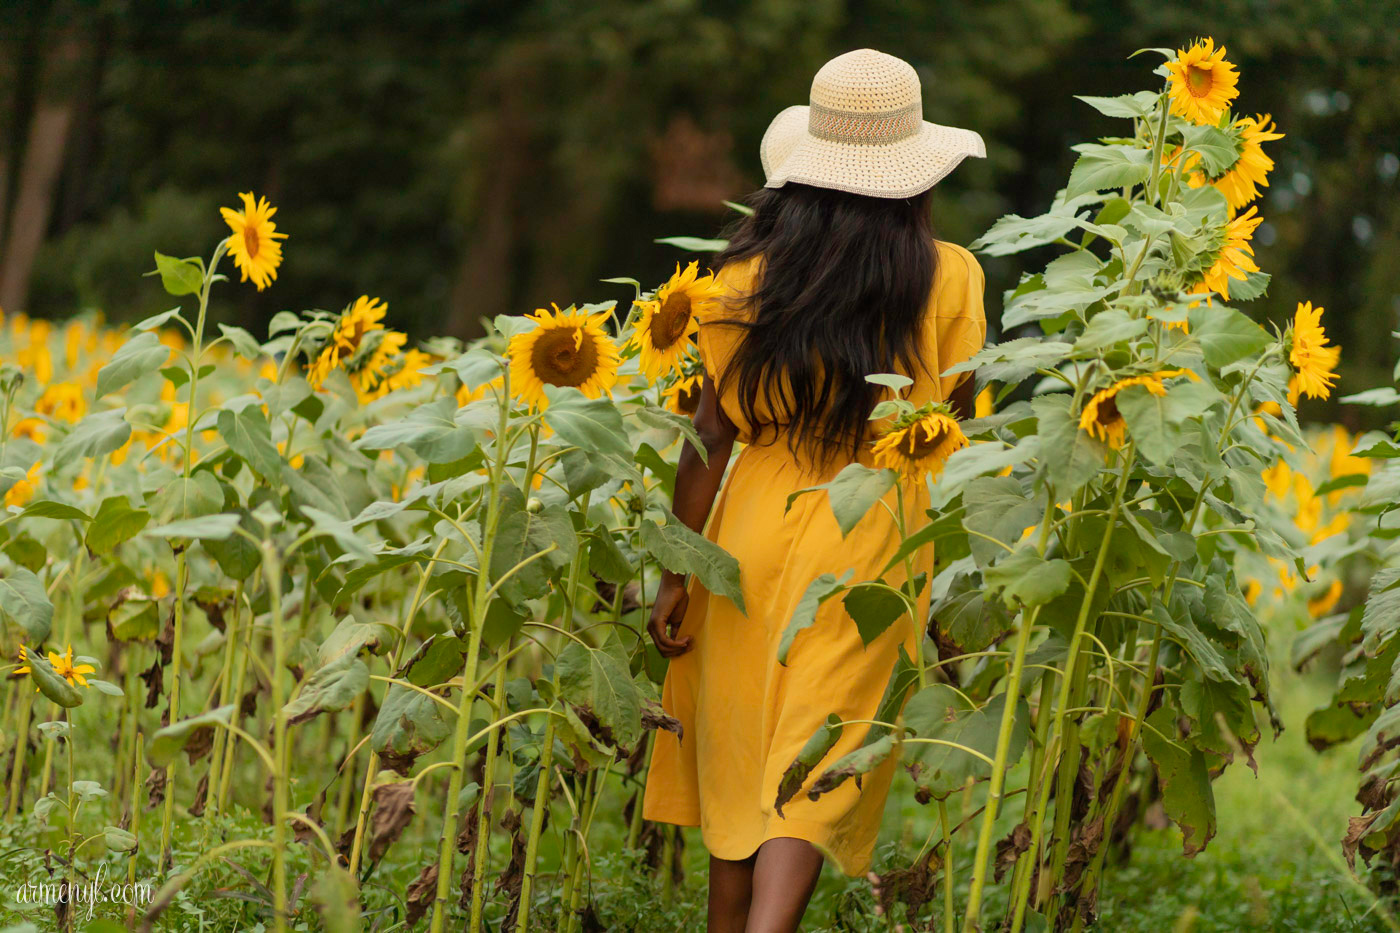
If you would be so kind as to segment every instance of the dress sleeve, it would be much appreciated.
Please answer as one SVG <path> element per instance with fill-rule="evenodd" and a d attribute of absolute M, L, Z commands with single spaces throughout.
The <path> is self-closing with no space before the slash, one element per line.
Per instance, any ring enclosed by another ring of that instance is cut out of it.
<path fill-rule="evenodd" d="M 984 308 L 985 276 L 980 265 L 971 253 L 960 247 L 952 247 L 944 257 L 948 284 L 935 309 L 939 394 L 940 398 L 947 399 L 961 382 L 971 377 L 971 373 L 944 375 L 947 369 L 967 361 L 984 347 L 987 329 Z"/>

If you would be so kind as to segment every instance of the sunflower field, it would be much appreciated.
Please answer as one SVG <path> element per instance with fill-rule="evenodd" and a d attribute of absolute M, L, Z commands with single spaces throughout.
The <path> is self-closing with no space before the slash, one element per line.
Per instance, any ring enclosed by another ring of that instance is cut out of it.
<path fill-rule="evenodd" d="M 230 233 L 206 256 L 155 255 L 152 276 L 175 306 L 121 329 L 90 314 L 58 325 L 9 313 L 0 326 L 0 640 L 7 662 L 0 709 L 0 787 L 6 883 L 58 885 L 66 897 L 6 902 L 17 929 L 698 930 L 704 909 L 686 900 L 698 847 L 693 834 L 643 820 L 640 799 L 654 730 L 678 730 L 657 699 L 665 664 L 645 635 L 649 603 L 662 569 L 692 575 L 711 592 L 740 602 L 742 566 L 668 512 L 681 445 L 703 448 L 690 420 L 700 393 L 695 310 L 717 300 L 718 285 L 694 260 L 654 289 L 630 279 L 607 280 L 628 298 L 495 318 L 481 339 L 410 342 L 381 298 L 361 295 L 338 311 L 279 312 L 264 335 L 209 320 L 226 290 L 275 288 L 286 240 L 272 205 L 250 193 L 222 214 Z M 1319 749 L 1360 739 L 1359 802 L 1352 824 L 1322 829 L 1376 891 L 1375 916 L 1397 930 L 1384 904 L 1400 872 L 1399 716 L 1400 566 L 1394 547 L 1400 440 L 1298 423 L 1296 401 L 1332 394 L 1338 357 L 1320 307 L 1272 308 L 1250 243 L 1277 133 L 1269 117 L 1236 115 L 1236 73 L 1222 49 L 1208 41 L 1162 51 L 1156 88 L 1083 103 L 1122 122 L 1122 135 L 1081 144 L 1066 184 L 1044 215 L 1004 217 L 972 246 L 988 257 L 1059 248 L 1006 295 L 1001 330 L 1018 334 L 960 366 L 980 388 L 975 419 L 903 401 L 900 376 L 873 376 L 890 394 L 871 416 L 889 421 L 873 461 L 799 494 L 824 496 L 846 529 L 908 477 L 928 483 L 932 505 L 885 572 L 932 547 L 936 572 L 897 584 L 827 575 L 812 582 L 785 640 L 801 639 L 821 603 L 839 598 L 867 642 L 928 599 L 927 639 L 893 668 L 876 722 L 824 724 L 789 768 L 781 794 L 819 796 L 894 757 L 904 765 L 894 801 L 905 829 L 830 912 L 832 930 L 1078 930 L 1096 927 L 1100 892 L 1153 821 L 1171 821 L 1187 859 L 1204 850 L 1232 814 L 1216 810 L 1214 781 L 1288 726 Z M 1270 675 L 1281 646 L 1295 667 L 1335 667 L 1336 695 L 1300 722 L 1286 722 Z M 1394 406 L 1394 385 L 1349 396 L 1356 404 Z M 840 759 L 827 754 L 846 730 L 861 730 L 861 747 Z"/>

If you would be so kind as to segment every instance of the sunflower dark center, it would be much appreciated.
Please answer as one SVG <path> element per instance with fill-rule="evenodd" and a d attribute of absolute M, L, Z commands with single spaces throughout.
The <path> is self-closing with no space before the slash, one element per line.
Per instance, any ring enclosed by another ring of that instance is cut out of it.
<path fill-rule="evenodd" d="M 257 229 L 252 225 L 245 225 L 243 232 L 243 236 L 246 253 L 249 259 L 253 259 L 257 257 L 260 246 L 260 238 Z"/>
<path fill-rule="evenodd" d="M 1115 397 L 1110 397 L 1100 401 L 1097 411 L 1097 420 L 1100 424 L 1107 425 L 1111 424 L 1119 420 L 1121 416 L 1117 407 Z"/>
<path fill-rule="evenodd" d="M 1186 78 L 1188 87 L 1193 96 L 1200 97 L 1206 96 L 1211 89 L 1213 83 L 1212 70 L 1195 66 L 1187 66 L 1186 71 Z"/>
<path fill-rule="evenodd" d="M 912 458 L 921 458 L 932 453 L 946 440 L 948 432 L 945 427 L 940 426 L 933 431 L 931 437 L 920 425 L 909 430 L 907 446 L 908 455 Z"/>
<path fill-rule="evenodd" d="M 682 413 L 692 415 L 697 411 L 701 393 L 701 384 L 698 382 L 676 393 L 676 406 Z"/>
<path fill-rule="evenodd" d="M 651 335 L 654 346 L 659 350 L 668 349 L 684 337 L 691 316 L 692 304 L 690 297 L 682 291 L 669 295 L 653 318 L 651 326 Z"/>
<path fill-rule="evenodd" d="M 532 367 L 542 382 L 558 386 L 579 386 L 586 382 L 597 370 L 598 356 L 596 344 L 585 335 L 583 340 L 576 345 L 576 328 L 569 327 L 552 329 L 542 334 L 535 342 L 531 356 Z"/>

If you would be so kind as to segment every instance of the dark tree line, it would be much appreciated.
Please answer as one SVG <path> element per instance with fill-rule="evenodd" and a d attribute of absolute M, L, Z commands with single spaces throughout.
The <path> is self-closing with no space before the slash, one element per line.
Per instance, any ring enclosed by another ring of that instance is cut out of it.
<path fill-rule="evenodd" d="M 0 16 L 0 307 L 53 317 L 96 306 L 117 319 L 151 311 L 158 297 L 140 276 L 154 246 L 178 252 L 219 233 L 218 207 L 250 187 L 280 206 L 288 259 L 277 287 L 225 312 L 256 324 L 281 308 L 338 307 L 364 292 L 387 299 L 394 320 L 419 335 L 473 333 L 478 318 L 559 301 L 626 297 L 597 279 L 622 273 L 658 280 L 679 255 L 651 240 L 673 233 L 712 234 L 725 219 L 721 204 L 761 183 L 756 144 L 774 112 L 805 99 L 811 73 L 834 53 L 866 45 L 906 57 L 922 70 L 926 118 L 978 128 L 988 140 L 990 159 L 963 167 L 938 189 L 939 233 L 966 243 L 1002 212 L 1038 213 L 1072 160 L 1070 143 L 1123 129 L 1072 99 L 1073 94 L 1113 94 L 1142 85 L 1151 60 L 1125 58 L 1140 47 L 1179 45 L 1202 33 L 1217 37 L 1240 67 L 1243 108 L 1271 112 L 1287 136 L 1270 150 L 1278 162 L 1257 241 L 1261 263 L 1277 270 L 1268 304 L 1280 317 L 1301 297 L 1325 305 L 1343 351 L 1344 392 L 1389 380 L 1400 299 L 1400 212 L 1396 206 L 1400 123 L 1400 1 L 1211 0 L 1190 4 L 1097 0 L 865 0 L 570 0 L 370 2 L 366 0 L 6 0 Z M 1013 284 L 1014 262 L 987 262 L 993 289 Z"/>

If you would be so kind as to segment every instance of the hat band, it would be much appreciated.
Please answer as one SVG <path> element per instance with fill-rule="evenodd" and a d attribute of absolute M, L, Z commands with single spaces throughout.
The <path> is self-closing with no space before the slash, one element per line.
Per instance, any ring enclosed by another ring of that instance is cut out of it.
<path fill-rule="evenodd" d="M 922 123 L 921 101 L 916 102 L 896 110 L 868 113 L 835 110 L 812 102 L 809 109 L 809 132 L 812 136 L 829 141 L 859 144 L 886 144 L 901 141 L 919 133 Z"/>

